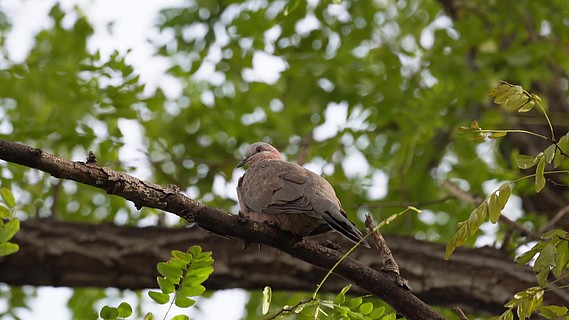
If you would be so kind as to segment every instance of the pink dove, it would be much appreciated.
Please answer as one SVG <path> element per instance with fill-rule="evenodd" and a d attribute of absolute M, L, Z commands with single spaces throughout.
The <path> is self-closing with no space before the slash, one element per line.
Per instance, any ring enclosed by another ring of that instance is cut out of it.
<path fill-rule="evenodd" d="M 239 180 L 237 190 L 240 207 L 240 214 L 256 221 L 267 221 L 281 229 L 302 237 L 328 232 L 332 229 L 338 232 L 351 241 L 355 243 L 363 239 L 363 234 L 346 218 L 346 213 L 342 208 L 333 188 L 327 180 L 313 172 L 295 163 L 284 161 L 281 155 L 272 145 L 261 142 L 256 142 L 245 149 L 244 158 L 237 167 L 250 166 Z M 368 242 L 362 241 L 363 246 L 369 247 Z"/>

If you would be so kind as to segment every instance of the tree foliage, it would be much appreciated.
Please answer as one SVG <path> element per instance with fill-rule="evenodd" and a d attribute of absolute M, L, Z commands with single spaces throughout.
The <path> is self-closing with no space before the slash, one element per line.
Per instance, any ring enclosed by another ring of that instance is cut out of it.
<path fill-rule="evenodd" d="M 12 22 L 0 4 L 0 138 L 35 146 L 64 158 L 84 161 L 91 150 L 102 165 L 146 175 L 147 180 L 163 185 L 175 184 L 198 201 L 232 212 L 237 210 L 233 185 L 242 172 L 234 169 L 244 145 L 260 140 L 271 141 L 289 160 L 298 161 L 326 177 L 334 186 L 351 220 L 363 227 L 362 214 L 369 211 L 380 221 L 411 205 L 424 210 L 422 215 L 407 215 L 387 225 L 384 232 L 449 244 L 447 258 L 457 246 L 479 244 L 489 237 L 513 259 L 522 244 L 540 239 L 517 260 L 527 264 L 537 254 L 533 267 L 538 276 L 539 286 L 515 295 L 505 308 L 504 318 L 510 318 L 515 307 L 521 319 L 537 310 L 546 317 L 566 316 L 564 306 L 541 306 L 540 298 L 550 273 L 559 280 L 566 276 L 567 236 L 556 230 L 569 228 L 566 212 L 569 152 L 567 83 L 569 34 L 566 30 L 567 6 L 564 1 L 554 0 L 545 4 L 535 1 L 392 1 L 226 1 L 188 0 L 178 7 L 165 8 L 156 15 L 156 30 L 163 36 L 150 39 L 158 56 L 169 62 L 168 76 L 181 90 L 175 95 L 169 87 L 147 88 L 128 59 L 131 52 L 115 52 L 106 56 L 88 46 L 94 31 L 89 12 L 77 9 L 65 12 L 58 3 L 49 12 L 50 26 L 36 33 L 33 46 L 24 61 L 12 61 L 5 45 Z M 136 226 L 152 223 L 183 224 L 152 209 L 138 210 L 121 198 L 103 195 L 99 190 L 56 179 L 28 168 L 1 163 L 0 255 L 18 250 L 10 241 L 21 220 L 43 217 L 94 224 L 103 223 Z M 68 305 L 74 314 L 93 314 L 93 304 L 105 296 L 104 291 L 77 288 Z M 12 299 L 6 314 L 25 304 L 22 289 L 15 287 L 0 291 L 0 296 Z M 136 161 L 128 157 L 128 130 L 143 135 Z M 258 292 L 251 295 L 246 314 L 251 319 L 258 317 L 256 307 L 263 303 Z M 295 305 L 306 296 L 290 303 L 288 293 L 273 292 L 271 305 Z M 344 306 L 341 294 L 322 298 Z M 371 314 L 364 302 L 356 312 Z M 484 228 L 486 219 L 498 225 L 493 229 Z M 514 198 L 519 207 L 505 205 Z M 136 305 L 132 313 L 142 317 Z M 536 179 L 518 179 L 531 174 Z M 511 223 L 499 221 L 505 215 Z"/>

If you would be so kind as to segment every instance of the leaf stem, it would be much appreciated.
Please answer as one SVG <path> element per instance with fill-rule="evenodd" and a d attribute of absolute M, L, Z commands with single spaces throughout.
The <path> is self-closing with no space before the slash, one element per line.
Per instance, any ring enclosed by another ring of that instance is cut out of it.
<path fill-rule="evenodd" d="M 531 178 L 536 176 L 535 172 L 534 174 L 527 175 L 511 181 L 508 183 L 512 184 L 526 179 Z M 552 174 L 562 173 L 569 174 L 569 170 L 556 170 L 554 171 L 545 171 L 543 175 Z"/>
<path fill-rule="evenodd" d="M 533 132 L 525 130 L 519 129 L 496 130 L 491 129 L 481 129 L 478 131 L 472 131 L 474 132 L 495 133 L 522 133 L 532 135 L 540 138 L 550 142 L 554 142 L 553 140 L 546 136 Z"/>
<path fill-rule="evenodd" d="M 544 107 L 543 107 L 539 101 L 536 101 L 537 106 L 540 108 L 544 115 L 547 121 L 551 134 L 551 138 L 552 142 L 556 143 L 556 140 L 553 127 L 549 117 L 546 112 Z"/>

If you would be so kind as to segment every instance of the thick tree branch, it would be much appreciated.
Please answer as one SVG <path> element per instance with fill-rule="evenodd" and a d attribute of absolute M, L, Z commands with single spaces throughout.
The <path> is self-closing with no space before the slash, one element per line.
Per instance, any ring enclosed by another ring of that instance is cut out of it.
<path fill-rule="evenodd" d="M 178 191 L 177 187 L 164 188 L 158 185 L 140 180 L 127 174 L 117 172 L 105 167 L 100 167 L 94 163 L 75 162 L 64 160 L 39 149 L 16 143 L 0 140 L 0 159 L 44 171 L 57 178 L 72 180 L 105 190 L 107 193 L 119 196 L 131 201 L 139 208 L 143 206 L 161 209 L 175 214 L 216 234 L 232 237 L 255 243 L 261 243 L 278 249 L 306 262 L 325 269 L 330 269 L 342 257 L 341 253 L 313 243 L 304 239 L 294 238 L 288 233 L 276 229 L 264 224 L 251 221 L 241 221 L 236 215 L 232 215 L 190 199 Z M 398 286 L 392 276 L 373 269 L 349 257 L 339 264 L 334 273 L 345 278 L 388 303 L 399 313 L 409 319 L 445 319 L 410 292 Z"/>
<path fill-rule="evenodd" d="M 121 227 L 109 224 L 96 225 L 54 221 L 50 219 L 35 219 L 22 222 L 22 229 L 13 240 L 21 246 L 19 253 L 0 260 L 0 281 L 12 285 L 87 287 L 116 287 L 122 289 L 152 288 L 156 286 L 156 264 L 167 259 L 172 249 L 184 250 L 195 244 L 214 252 L 215 270 L 205 286 L 211 290 L 235 288 L 261 290 L 267 285 L 276 290 L 312 291 L 326 271 L 265 246 L 260 252 L 255 246 L 243 251 L 241 241 L 231 241 L 208 233 L 199 228 Z M 531 269 L 518 266 L 504 252 L 490 248 L 468 249 L 459 247 L 449 261 L 442 260 L 444 245 L 385 235 L 386 241 L 401 265 L 401 272 L 409 281 L 414 293 L 426 303 L 449 307 L 460 306 L 466 313 L 497 315 L 504 311 L 503 304 L 517 292 L 537 284 Z M 354 258 L 376 270 L 383 266 L 375 250 L 361 249 L 354 252 Z M 560 291 L 552 291 L 545 295 L 545 304 L 569 305 L 569 296 Z M 321 291 L 338 292 L 346 285 L 346 280 L 333 275 L 325 284 Z M 338 243 L 344 240 L 340 235 L 332 233 L 321 236 Z M 367 294 L 355 285 L 349 292 L 355 294 Z M 313 238 L 316 243 L 321 238 Z"/>

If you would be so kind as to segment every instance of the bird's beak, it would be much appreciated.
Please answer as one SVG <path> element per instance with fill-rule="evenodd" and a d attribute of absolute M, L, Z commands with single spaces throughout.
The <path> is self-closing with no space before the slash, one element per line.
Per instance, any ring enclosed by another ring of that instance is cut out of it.
<path fill-rule="evenodd" d="M 243 166 L 249 161 L 249 157 L 245 158 L 237 165 L 237 168 L 239 168 Z"/>

